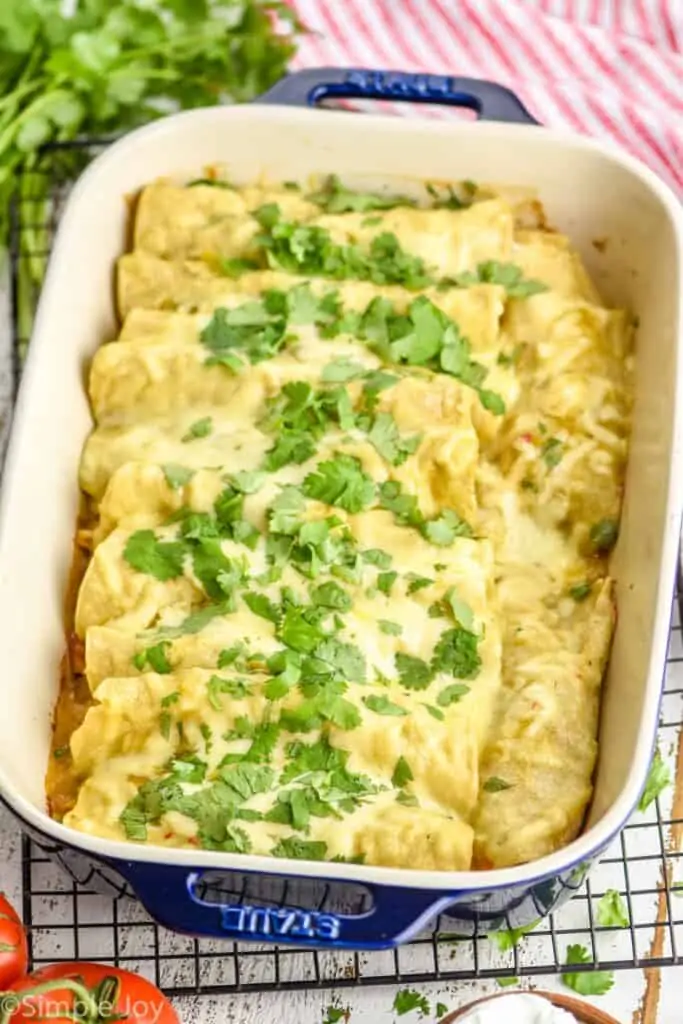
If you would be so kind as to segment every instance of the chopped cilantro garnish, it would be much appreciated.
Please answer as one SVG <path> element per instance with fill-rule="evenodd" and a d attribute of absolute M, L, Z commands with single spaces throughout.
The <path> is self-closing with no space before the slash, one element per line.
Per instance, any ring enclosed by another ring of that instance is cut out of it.
<path fill-rule="evenodd" d="M 608 889 L 601 898 L 598 903 L 596 916 L 599 925 L 603 927 L 628 927 L 629 923 L 629 917 L 626 905 L 620 893 L 616 890 L 612 889 Z"/>
<path fill-rule="evenodd" d="M 402 525 L 419 526 L 423 521 L 416 497 L 403 492 L 399 482 L 390 480 L 382 483 L 379 488 L 379 501 L 380 507 L 392 513 L 395 519 Z"/>
<path fill-rule="evenodd" d="M 308 860 L 325 860 L 327 852 L 326 843 L 321 841 L 308 841 L 295 836 L 281 839 L 270 852 L 274 857 Z"/>
<path fill-rule="evenodd" d="M 255 493 L 260 489 L 266 478 L 265 473 L 258 471 L 238 471 L 230 476 L 229 481 L 233 488 L 239 492 L 246 495 Z"/>
<path fill-rule="evenodd" d="M 470 691 L 468 685 L 456 683 L 448 686 L 441 690 L 437 697 L 437 704 L 444 708 L 460 701 L 460 699 Z"/>
<path fill-rule="evenodd" d="M 489 933 L 488 938 L 493 941 L 501 952 L 507 952 L 515 948 L 521 940 L 538 926 L 540 920 L 535 920 L 530 925 L 521 926 L 517 928 L 503 929 L 497 932 Z"/>
<path fill-rule="evenodd" d="M 670 785 L 672 780 L 669 768 L 663 760 L 658 746 L 653 755 L 645 785 L 638 803 L 639 811 L 645 811 L 664 789 Z"/>
<path fill-rule="evenodd" d="M 288 607 L 282 617 L 278 627 L 277 635 L 286 645 L 296 651 L 304 653 L 312 653 L 321 643 L 325 638 L 325 632 L 321 627 L 320 616 L 311 614 L 311 609 L 299 607 Z"/>
<path fill-rule="evenodd" d="M 564 985 L 583 996 L 592 996 L 603 995 L 613 987 L 614 977 L 613 972 L 607 971 L 592 970 L 577 972 L 563 972 L 560 977 Z M 566 965 L 579 964 L 591 964 L 591 958 L 586 948 L 578 944 L 570 944 L 567 949 Z"/>
<path fill-rule="evenodd" d="M 182 575 L 185 555 L 185 548 L 182 543 L 174 542 L 160 541 L 151 528 L 137 531 L 130 535 L 124 548 L 123 556 L 130 566 L 137 571 L 154 577 L 162 581 L 174 579 Z"/>
<path fill-rule="evenodd" d="M 255 240 L 265 251 L 269 265 L 300 274 L 338 279 L 351 279 L 370 280 L 377 284 L 401 284 L 410 289 L 416 290 L 425 287 L 431 279 L 422 260 L 405 252 L 395 235 L 386 231 L 374 237 L 366 249 L 354 244 L 341 245 L 332 241 L 329 231 L 317 225 L 299 223 L 282 219 L 280 209 L 273 203 L 256 210 L 255 217 L 264 229 Z"/>
<path fill-rule="evenodd" d="M 412 771 L 408 763 L 404 757 L 400 756 L 397 761 L 392 776 L 392 784 L 397 788 L 403 788 L 406 784 L 414 779 Z"/>
<path fill-rule="evenodd" d="M 398 572 L 391 570 L 393 571 L 388 571 L 379 573 L 377 579 L 377 588 L 383 593 L 389 596 L 394 583 L 398 576 Z"/>
<path fill-rule="evenodd" d="M 364 704 L 371 710 L 378 714 L 388 716 L 404 716 L 408 714 L 406 709 L 390 701 L 386 695 L 378 695 L 373 694 L 363 697 Z"/>
<path fill-rule="evenodd" d="M 259 265 L 256 261 L 247 258 L 233 257 L 230 258 L 222 257 L 217 260 L 217 268 L 222 275 L 232 278 L 238 278 L 243 274 L 252 271 L 257 270 Z"/>
<path fill-rule="evenodd" d="M 322 1023 L 323 1024 L 344 1024 L 344 1022 L 348 1022 L 350 1018 L 350 1010 L 330 1005 L 325 1010 L 326 1015 Z"/>
<path fill-rule="evenodd" d="M 172 671 L 172 667 L 168 659 L 168 651 L 172 645 L 167 639 L 162 641 L 139 652 L 133 658 L 133 663 L 138 670 L 142 672 L 147 666 L 155 672 L 162 674 L 168 674 Z"/>
<path fill-rule="evenodd" d="M 473 612 L 469 605 L 457 596 L 454 587 L 449 588 L 444 596 L 444 601 L 448 607 L 456 623 L 465 630 L 472 631 L 474 622 Z"/>
<path fill-rule="evenodd" d="M 501 792 L 510 788 L 511 788 L 511 784 L 496 776 L 490 776 L 483 784 L 483 790 L 490 793 L 494 793 Z"/>
<path fill-rule="evenodd" d="M 223 707 L 221 699 L 221 694 L 226 694 L 237 700 L 243 699 L 249 694 L 249 689 L 247 685 L 243 680 L 237 679 L 225 679 L 217 675 L 213 675 L 206 684 L 207 692 L 207 697 L 211 706 L 216 710 L 220 711 Z"/>
<path fill-rule="evenodd" d="M 243 644 L 238 644 L 232 647 L 224 649 L 219 653 L 217 665 L 220 670 L 235 664 L 240 659 L 244 656 L 246 650 Z"/>
<path fill-rule="evenodd" d="M 392 562 L 392 557 L 389 553 L 379 549 L 367 549 L 361 552 L 361 557 L 364 562 L 374 565 L 381 569 L 388 569 Z"/>
<path fill-rule="evenodd" d="M 328 383 L 343 383 L 363 377 L 367 372 L 366 367 L 359 363 L 354 362 L 347 358 L 340 358 L 329 363 L 323 368 L 322 375 L 322 381 Z"/>
<path fill-rule="evenodd" d="M 213 422 L 211 416 L 200 419 L 191 424 L 186 433 L 182 436 L 181 441 L 187 443 L 193 440 L 205 438 L 211 434 L 213 429 Z"/>
<path fill-rule="evenodd" d="M 431 682 L 434 674 L 430 665 L 421 659 L 398 651 L 395 656 L 395 663 L 401 685 L 410 690 L 422 690 L 427 688 Z"/>
<path fill-rule="evenodd" d="M 445 716 L 442 710 L 438 708 L 427 704 L 423 704 L 429 714 L 438 721 L 442 722 L 445 720 Z"/>
<path fill-rule="evenodd" d="M 592 588 L 592 584 L 587 581 L 571 587 L 568 594 L 577 602 L 582 602 L 590 595 Z"/>
<path fill-rule="evenodd" d="M 409 573 L 405 575 L 408 582 L 407 594 L 413 594 L 434 584 L 435 580 L 413 573 Z"/>
<path fill-rule="evenodd" d="M 398 623 L 389 620 L 379 619 L 378 624 L 381 632 L 387 635 L 396 636 L 400 636 L 402 633 L 402 626 Z"/>
<path fill-rule="evenodd" d="M 357 333 L 386 361 L 423 366 L 437 372 L 448 373 L 479 392 L 482 404 L 496 414 L 501 414 L 506 410 L 501 397 L 482 388 L 487 372 L 485 367 L 473 360 L 469 341 L 462 335 L 456 323 L 449 318 L 424 295 L 413 301 L 405 314 L 396 314 L 391 303 L 383 298 L 376 298 L 367 307 L 361 319 Z"/>
<path fill-rule="evenodd" d="M 159 717 L 159 729 L 161 734 L 164 739 L 169 739 L 172 722 L 172 715 L 167 711 L 162 711 Z"/>
<path fill-rule="evenodd" d="M 323 188 L 316 192 L 310 194 L 307 198 L 323 209 L 328 213 L 361 212 L 388 209 L 398 206 L 415 206 L 415 200 L 403 195 L 384 195 L 372 193 L 352 191 L 343 186 L 338 176 L 332 175 L 327 180 Z"/>
<path fill-rule="evenodd" d="M 375 495 L 375 485 L 371 478 L 363 472 L 361 462 L 353 456 L 338 453 L 333 460 L 323 461 L 304 479 L 302 490 L 307 497 L 332 505 L 338 506 L 351 513 L 358 513 L 370 505 Z"/>
<path fill-rule="evenodd" d="M 340 585 L 333 581 L 329 581 L 318 586 L 312 589 L 311 594 L 311 599 L 314 604 L 327 608 L 334 609 L 341 611 L 348 611 L 351 607 L 352 602 L 348 592 L 343 589 Z"/>
<path fill-rule="evenodd" d="M 230 600 L 236 587 L 245 581 L 246 564 L 241 560 L 228 557 L 222 550 L 220 540 L 212 538 L 201 538 L 192 545 L 192 563 L 194 574 L 201 583 L 209 597 L 215 600 Z"/>
<path fill-rule="evenodd" d="M 474 633 L 460 626 L 457 626 L 444 632 L 435 646 L 432 662 L 432 667 L 435 672 L 448 673 L 459 679 L 471 679 L 477 675 L 481 666 L 481 660 L 478 650 L 479 637 Z"/>
<path fill-rule="evenodd" d="M 594 552 L 601 554 L 606 554 L 610 552 L 616 543 L 618 536 L 619 527 L 616 520 L 605 518 L 597 522 L 591 527 L 589 536 Z"/>
<path fill-rule="evenodd" d="M 252 592 L 242 594 L 245 603 L 254 614 L 277 625 L 280 621 L 281 617 L 281 611 L 266 595 Z"/>
<path fill-rule="evenodd" d="M 369 441 L 381 456 L 392 465 L 397 466 L 402 464 L 412 454 L 417 450 L 421 440 L 421 436 L 402 437 L 399 432 L 394 419 L 389 412 L 380 412 L 375 418 L 368 436 Z"/>
<path fill-rule="evenodd" d="M 393 1008 L 397 1015 L 401 1016 L 416 1010 L 419 1010 L 421 1016 L 431 1016 L 431 1007 L 428 999 L 416 990 L 412 989 L 404 989 L 397 992 L 394 999 Z"/>
<path fill-rule="evenodd" d="M 450 546 L 457 537 L 472 537 L 472 530 L 468 523 L 459 517 L 456 512 L 450 509 L 445 509 L 438 517 L 432 520 L 426 520 L 422 528 L 425 538 L 433 544 L 439 546 Z"/>
<path fill-rule="evenodd" d="M 524 278 L 523 270 L 515 264 L 490 260 L 479 263 L 475 271 L 465 271 L 449 281 L 457 287 L 465 287 L 479 283 L 498 284 L 504 286 L 508 295 L 512 298 L 526 298 L 548 290 L 548 286 L 538 280 Z"/>
<path fill-rule="evenodd" d="M 178 489 L 188 483 L 192 478 L 195 471 L 179 464 L 171 463 L 162 465 L 162 469 L 167 483 L 173 489 Z"/>
<path fill-rule="evenodd" d="M 541 456 L 549 472 L 558 465 L 562 458 L 563 454 L 563 444 L 557 437 L 549 437 L 544 440 L 541 449 Z"/>

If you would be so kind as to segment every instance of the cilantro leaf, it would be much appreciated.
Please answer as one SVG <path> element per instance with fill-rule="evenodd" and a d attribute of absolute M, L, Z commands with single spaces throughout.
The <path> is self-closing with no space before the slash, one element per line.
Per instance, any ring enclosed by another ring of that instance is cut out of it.
<path fill-rule="evenodd" d="M 433 585 L 435 581 L 427 577 L 424 577 L 414 573 L 408 573 L 405 578 L 409 581 L 407 592 L 408 594 L 412 594 Z"/>
<path fill-rule="evenodd" d="M 467 685 L 455 683 L 448 686 L 441 690 L 437 697 L 437 704 L 442 707 L 447 707 L 454 703 L 456 703 L 471 690 Z"/>
<path fill-rule="evenodd" d="M 236 700 L 244 699 L 249 694 L 249 689 L 247 685 L 243 680 L 235 679 L 225 679 L 217 675 L 212 675 L 206 684 L 207 694 L 207 698 L 212 708 L 218 711 L 222 709 L 223 705 L 221 699 L 221 694 L 226 694 Z"/>
<path fill-rule="evenodd" d="M 450 546 L 457 537 L 472 537 L 472 529 L 466 521 L 460 518 L 456 512 L 450 509 L 444 509 L 437 518 L 425 521 L 422 526 L 422 532 L 426 539 L 436 546 Z"/>
<path fill-rule="evenodd" d="M 613 987 L 614 981 L 613 972 L 607 971 L 592 970 L 579 972 L 562 972 L 561 977 L 563 985 L 583 996 L 596 996 L 605 994 Z M 567 949 L 567 965 L 590 964 L 591 960 L 589 953 L 584 947 L 578 944 L 570 944 Z"/>
<path fill-rule="evenodd" d="M 414 989 L 404 989 L 397 992 L 394 999 L 393 1008 L 397 1015 L 401 1016 L 416 1010 L 418 1010 L 421 1016 L 431 1016 L 431 1007 L 428 999 L 423 995 Z"/>
<path fill-rule="evenodd" d="M 392 562 L 392 557 L 389 553 L 379 549 L 367 549 L 361 552 L 361 557 L 364 562 L 374 565 L 381 569 L 389 569 Z"/>
<path fill-rule="evenodd" d="M 496 793 L 504 791 L 511 788 L 511 784 L 496 776 L 491 776 L 486 779 L 482 787 L 485 792 Z"/>
<path fill-rule="evenodd" d="M 257 262 L 249 258 L 235 257 L 230 258 L 222 257 L 217 261 L 218 269 L 222 275 L 235 279 L 250 271 L 257 270 L 259 266 Z"/>
<path fill-rule="evenodd" d="M 337 175 L 331 175 L 327 180 L 322 189 L 309 195 L 308 199 L 329 213 L 360 212 L 388 209 L 398 206 L 416 206 L 415 200 L 406 196 L 396 195 L 383 195 L 372 193 L 352 191 L 343 186 Z"/>
<path fill-rule="evenodd" d="M 383 593 L 389 596 L 394 583 L 398 576 L 398 572 L 392 570 L 379 573 L 377 579 L 377 588 Z"/>
<path fill-rule="evenodd" d="M 471 679 L 477 675 L 481 666 L 481 660 L 478 650 L 479 639 L 476 634 L 459 626 L 457 626 L 444 632 L 435 646 L 432 662 L 432 669 L 436 672 L 448 673 L 459 679 Z"/>
<path fill-rule="evenodd" d="M 246 566 L 243 561 L 225 556 L 219 539 L 202 537 L 192 545 L 192 563 L 194 574 L 201 583 L 209 597 L 215 600 L 230 600 L 236 587 L 244 581 Z"/>
<path fill-rule="evenodd" d="M 659 748 L 656 748 L 650 766 L 648 774 L 638 805 L 639 811 L 645 811 L 661 793 L 665 789 L 672 783 L 670 769 L 663 760 Z"/>
<path fill-rule="evenodd" d="M 408 763 L 404 757 L 400 756 L 397 761 L 392 776 L 392 784 L 397 788 L 403 788 L 408 782 L 413 781 L 414 777 L 411 769 Z"/>
<path fill-rule="evenodd" d="M 442 722 L 445 720 L 445 716 L 443 712 L 438 708 L 427 704 L 423 704 L 429 714 L 438 721 Z"/>
<path fill-rule="evenodd" d="M 303 482 L 302 491 L 308 497 L 332 505 L 336 505 L 351 513 L 358 513 L 370 505 L 375 495 L 375 485 L 371 478 L 363 472 L 360 460 L 350 455 L 337 454 L 335 459 L 319 463 L 314 471 L 307 475 Z"/>
<path fill-rule="evenodd" d="M 476 272 L 469 271 L 457 276 L 452 282 L 458 286 L 465 287 L 478 282 L 503 285 L 511 298 L 526 298 L 548 290 L 548 286 L 536 279 L 525 279 L 521 268 L 515 264 L 491 260 L 481 262 L 477 265 Z"/>
<path fill-rule="evenodd" d="M 172 667 L 168 659 L 167 653 L 172 644 L 167 640 L 162 641 L 139 652 L 133 658 L 133 663 L 140 671 L 144 671 L 146 665 L 159 674 L 168 674 L 172 671 Z"/>
<path fill-rule="evenodd" d="M 557 437 L 547 437 L 544 441 L 541 447 L 541 456 L 549 472 L 558 465 L 562 459 L 564 451 L 564 445 Z"/>
<path fill-rule="evenodd" d="M 277 625 L 280 622 L 281 614 L 280 610 L 266 595 L 253 592 L 248 592 L 243 594 L 243 599 L 245 603 L 254 614 Z"/>
<path fill-rule="evenodd" d="M 329 363 L 323 368 L 322 375 L 323 382 L 330 383 L 343 383 L 363 377 L 366 373 L 366 367 L 359 363 L 351 361 L 349 358 L 340 358 Z"/>
<path fill-rule="evenodd" d="M 380 619 L 378 623 L 381 632 L 386 635 L 395 636 L 400 636 L 402 633 L 402 627 L 399 623 L 388 620 Z"/>
<path fill-rule="evenodd" d="M 255 493 L 261 488 L 266 478 L 265 473 L 258 471 L 239 471 L 234 473 L 230 477 L 230 483 L 234 489 L 243 494 L 247 495 Z"/>
<path fill-rule="evenodd" d="M 601 898 L 598 903 L 596 916 L 599 925 L 603 927 L 628 927 L 629 923 L 629 917 L 626 905 L 620 893 L 616 890 L 612 889 L 608 889 Z"/>
<path fill-rule="evenodd" d="M 592 583 L 588 581 L 570 587 L 569 594 L 577 603 L 583 601 L 590 595 L 592 588 Z"/>
<path fill-rule="evenodd" d="M 390 480 L 382 483 L 379 488 L 379 501 L 380 507 L 392 513 L 397 522 L 403 525 L 420 526 L 424 520 L 419 508 L 417 498 L 413 495 L 404 493 L 399 482 Z"/>
<path fill-rule="evenodd" d="M 589 533 L 590 541 L 595 552 L 599 554 L 606 554 L 610 552 L 615 545 L 618 537 L 619 530 L 619 526 L 618 522 L 612 519 L 606 518 L 599 521 L 592 526 Z"/>
<path fill-rule="evenodd" d="M 314 588 L 311 592 L 311 599 L 313 604 L 332 609 L 343 611 L 348 611 L 351 607 L 352 603 L 350 595 L 340 585 L 333 581 L 329 581 Z"/>
<path fill-rule="evenodd" d="M 327 846 L 325 842 L 319 841 L 307 841 L 294 836 L 282 839 L 271 849 L 271 855 L 276 857 L 309 860 L 325 860 L 327 853 Z"/>
<path fill-rule="evenodd" d="M 401 685 L 411 690 L 422 690 L 427 688 L 433 679 L 433 669 L 421 659 L 398 651 L 395 656 L 395 663 Z"/>
<path fill-rule="evenodd" d="M 381 412 L 375 418 L 368 436 L 369 441 L 381 456 L 392 465 L 397 466 L 405 462 L 408 457 L 416 451 L 421 441 L 421 436 L 404 437 L 400 435 L 394 419 L 389 412 Z"/>
<path fill-rule="evenodd" d="M 173 489 L 178 489 L 188 483 L 192 478 L 195 471 L 179 464 L 171 463 L 162 465 L 162 469 L 167 483 Z"/>
<path fill-rule="evenodd" d="M 527 935 L 537 927 L 540 922 L 537 920 L 530 924 L 516 928 L 502 929 L 500 931 L 489 933 L 488 937 L 498 948 L 502 952 L 507 952 L 515 948 L 523 937 Z"/>
<path fill-rule="evenodd" d="M 345 1009 L 331 1005 L 326 1008 L 326 1016 L 322 1023 L 323 1024 L 340 1024 L 340 1022 L 348 1022 L 350 1018 L 350 1013 L 349 1008 Z"/>
<path fill-rule="evenodd" d="M 124 548 L 123 556 L 130 566 L 138 572 L 153 576 L 161 581 L 166 581 L 177 578 L 183 574 L 185 547 L 182 543 L 174 542 L 160 541 L 151 529 L 137 530 L 130 535 Z"/>
<path fill-rule="evenodd" d="M 191 424 L 187 431 L 181 438 L 182 443 L 187 443 L 193 440 L 205 438 L 211 434 L 213 430 L 213 422 L 211 417 L 207 416 L 198 420 Z"/>
<path fill-rule="evenodd" d="M 378 714 L 388 716 L 400 717 L 408 714 L 406 709 L 390 701 L 386 695 L 378 695 L 373 694 L 363 697 L 363 702 L 369 709 Z"/>

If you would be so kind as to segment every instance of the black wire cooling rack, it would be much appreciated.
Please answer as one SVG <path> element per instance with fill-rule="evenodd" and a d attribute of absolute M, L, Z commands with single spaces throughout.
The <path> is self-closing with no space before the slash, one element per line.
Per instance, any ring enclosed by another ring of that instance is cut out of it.
<path fill-rule="evenodd" d="M 477 935 L 464 939 L 449 933 L 449 920 L 440 918 L 431 929 L 398 950 L 359 953 L 309 950 L 188 938 L 156 926 L 137 902 L 124 892 L 103 895 L 97 868 L 81 874 L 25 837 L 23 841 L 23 917 L 28 929 L 31 960 L 36 965 L 79 958 L 114 963 L 144 975 L 171 995 L 186 995 L 461 980 L 542 976 L 559 972 L 669 966 L 683 962 L 683 817 L 672 786 L 645 811 L 636 813 L 570 902 L 516 943 L 510 934 L 498 941 Z M 11 267 L 15 383 L 19 379 L 23 352 L 30 332 L 31 306 L 39 287 L 61 209 L 73 175 L 103 144 L 90 142 L 52 148 L 27 180 L 20 181 L 11 219 Z M 680 580 L 674 610 L 659 734 L 659 748 L 673 775 L 680 755 L 679 737 L 683 716 L 683 641 L 681 629 L 683 587 Z M 629 916 L 627 927 L 603 927 L 597 907 L 604 893 L 618 891 Z M 586 964 L 567 964 L 568 946 L 577 944 L 586 950 Z"/>

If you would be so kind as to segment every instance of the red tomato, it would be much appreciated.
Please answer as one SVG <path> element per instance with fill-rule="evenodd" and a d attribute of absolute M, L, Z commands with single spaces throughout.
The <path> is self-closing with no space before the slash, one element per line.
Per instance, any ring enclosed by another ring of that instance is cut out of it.
<path fill-rule="evenodd" d="M 21 920 L 11 905 L 4 896 L 0 893 L 0 990 L 7 988 L 17 979 L 25 974 L 28 960 L 27 941 Z"/>
<path fill-rule="evenodd" d="M 107 965 L 82 962 L 66 962 L 46 967 L 18 980 L 0 998 L 0 1023 L 9 1024 L 36 1024 L 49 1020 L 51 1024 L 73 1024 L 74 1018 L 87 1024 L 116 1020 L 130 1024 L 180 1024 L 179 1017 L 171 1004 L 150 981 L 131 972 Z M 64 981 L 71 983 L 65 988 Z"/>

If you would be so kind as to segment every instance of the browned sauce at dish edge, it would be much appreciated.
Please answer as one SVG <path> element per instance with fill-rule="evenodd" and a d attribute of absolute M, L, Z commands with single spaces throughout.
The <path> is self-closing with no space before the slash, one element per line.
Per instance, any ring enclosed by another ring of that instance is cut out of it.
<path fill-rule="evenodd" d="M 54 819 L 61 820 L 75 804 L 81 780 L 75 772 L 69 746 L 71 736 L 80 725 L 93 701 L 84 672 L 85 667 L 83 642 L 73 631 L 74 614 L 77 596 L 91 553 L 91 531 L 85 523 L 80 523 L 74 541 L 72 562 L 65 603 L 66 647 L 61 663 L 59 692 L 53 713 L 51 746 L 45 780 L 45 786 L 49 813 Z"/>

